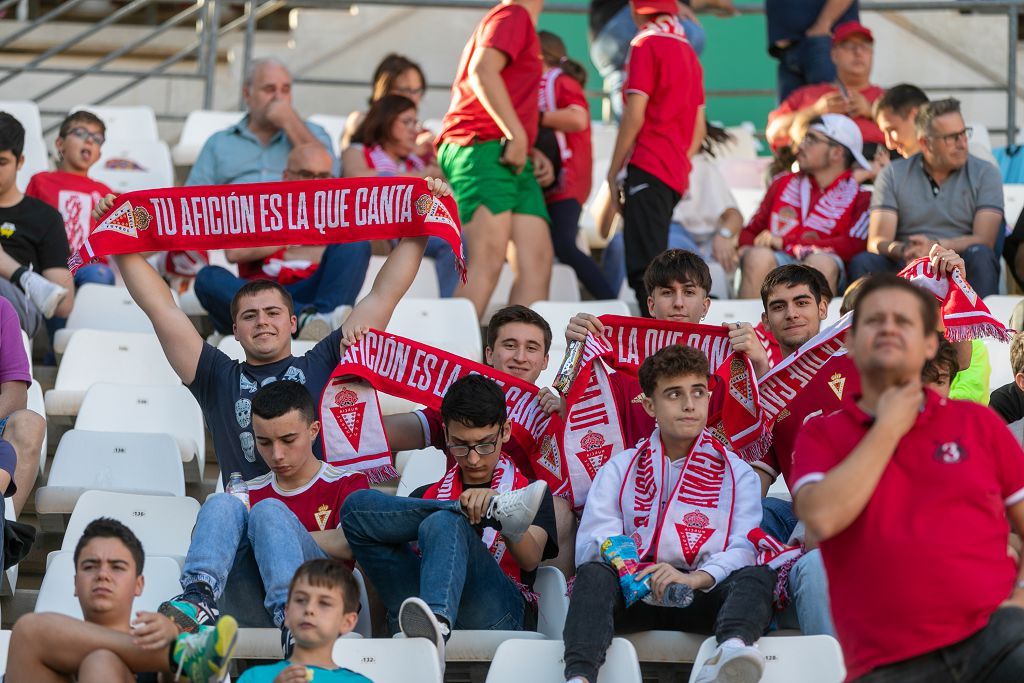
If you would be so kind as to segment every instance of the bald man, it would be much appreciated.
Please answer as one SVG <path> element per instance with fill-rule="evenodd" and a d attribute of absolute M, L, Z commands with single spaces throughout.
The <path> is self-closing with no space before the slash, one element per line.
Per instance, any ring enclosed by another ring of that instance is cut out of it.
<path fill-rule="evenodd" d="M 225 250 L 227 261 L 238 265 L 238 276 L 219 266 L 206 266 L 196 276 L 195 293 L 210 317 L 217 332 L 226 335 L 234 334 L 230 304 L 236 292 L 248 281 L 254 279 L 272 279 L 283 285 L 292 295 L 298 322 L 297 339 L 318 341 L 328 335 L 333 328 L 331 321 L 333 311 L 340 305 L 353 305 L 364 280 L 370 250 L 367 242 L 321 246 L 258 247 Z M 334 160 L 325 147 L 315 140 L 295 146 L 288 155 L 282 179 L 286 181 L 306 181 L 333 177 L 332 167 Z M 362 259 L 362 270 L 352 268 L 352 262 Z"/>

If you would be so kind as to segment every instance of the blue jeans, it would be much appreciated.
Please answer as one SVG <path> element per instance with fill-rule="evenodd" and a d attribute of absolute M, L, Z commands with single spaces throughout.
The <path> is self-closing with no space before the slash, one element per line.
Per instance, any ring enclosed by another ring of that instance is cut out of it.
<path fill-rule="evenodd" d="M 981 298 L 999 292 L 1000 266 L 996 251 L 986 246 L 975 244 L 959 254 L 964 260 L 968 275 L 968 281 Z M 906 264 L 895 262 L 884 256 L 868 252 L 861 252 L 850 261 L 849 272 L 850 283 L 867 274 L 882 272 L 887 273 L 897 273 Z"/>
<path fill-rule="evenodd" d="M 398 612 L 402 602 L 409 597 L 418 596 L 439 616 L 457 629 L 502 630 L 523 630 L 527 604 L 520 590 L 502 570 L 461 511 L 459 502 L 388 496 L 375 490 L 359 490 L 349 495 L 343 505 L 341 515 L 343 530 L 357 562 L 375 587 L 388 613 L 389 628 L 395 632 Z M 412 547 L 413 542 L 418 545 L 419 555 Z"/>
<path fill-rule="evenodd" d="M 369 241 L 344 244 L 332 244 L 325 249 L 319 266 L 313 274 L 304 280 L 283 286 L 292 296 L 296 313 L 312 308 L 319 313 L 328 313 L 343 305 L 353 305 L 365 278 L 371 252 Z M 219 266 L 205 266 L 195 277 L 194 290 L 198 299 L 209 315 L 215 329 L 222 334 L 231 334 L 234 328 L 229 308 L 233 297 L 248 281 Z"/>
<path fill-rule="evenodd" d="M 804 635 L 829 635 L 836 637 L 831 617 L 827 578 L 820 552 L 817 548 L 807 552 L 796 561 L 789 573 L 787 586 L 791 602 L 778 616 L 778 623 L 781 628 L 799 628 Z M 762 500 L 763 513 L 761 529 L 784 543 L 789 539 L 798 521 L 789 501 L 769 497 Z"/>
<path fill-rule="evenodd" d="M 807 85 L 834 81 L 837 77 L 836 70 L 831 58 L 831 35 L 806 37 L 787 48 L 778 55 L 777 80 L 778 99 L 780 103 L 797 88 Z"/>
<path fill-rule="evenodd" d="M 282 626 L 289 584 L 299 566 L 305 561 L 327 557 L 295 515 L 278 499 L 266 499 L 259 502 L 249 510 L 237 499 L 225 492 L 211 496 L 200 510 L 180 581 L 183 589 L 198 581 L 206 582 L 213 591 L 221 610 L 236 617 L 242 626 L 268 626 L 267 617 L 278 627 Z M 265 611 L 257 609 L 261 602 Z"/>
<path fill-rule="evenodd" d="M 603 253 L 602 270 L 606 280 L 616 294 L 619 292 L 626 277 L 624 240 L 622 231 L 618 231 L 606 246 Z M 670 225 L 668 247 L 670 249 L 683 249 L 694 252 L 703 257 L 702 251 L 697 243 L 681 224 L 674 222 Z"/>
<path fill-rule="evenodd" d="M 440 297 L 445 298 L 451 298 L 459 283 L 459 275 L 457 270 L 455 254 L 450 245 L 441 238 L 432 236 L 428 238 L 425 252 L 425 256 L 433 258 L 435 262 L 435 269 L 438 280 Z"/>
<path fill-rule="evenodd" d="M 631 13 L 630 6 L 626 6 L 615 14 L 593 39 L 590 50 L 591 60 L 604 80 L 604 90 L 609 96 L 613 117 L 616 122 L 620 120 L 623 106 L 622 91 L 625 80 L 625 63 L 628 55 L 630 42 L 638 30 Z M 682 20 L 683 28 L 688 40 L 698 56 L 702 53 L 706 37 L 703 27 L 690 20 Z"/>
<path fill-rule="evenodd" d="M 74 274 L 74 283 L 76 288 L 88 283 L 107 285 L 115 285 L 115 277 L 113 271 L 108 265 L 101 263 L 92 263 L 83 266 Z"/>

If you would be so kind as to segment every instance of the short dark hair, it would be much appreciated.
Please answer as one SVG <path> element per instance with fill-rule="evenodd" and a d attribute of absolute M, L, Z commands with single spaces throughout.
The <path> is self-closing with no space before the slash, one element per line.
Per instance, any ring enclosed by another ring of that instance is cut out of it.
<path fill-rule="evenodd" d="M 933 130 L 933 121 L 937 118 L 944 115 L 954 113 L 961 114 L 960 101 L 954 98 L 944 98 L 946 99 L 931 101 L 920 107 L 915 118 L 915 127 L 916 131 L 919 136 L 926 136 L 931 134 Z"/>
<path fill-rule="evenodd" d="M 289 315 L 294 315 L 294 302 L 292 296 L 285 288 L 275 281 L 264 279 L 256 279 L 246 283 L 236 292 L 231 301 L 230 310 L 232 321 L 235 321 L 239 312 L 241 299 L 248 296 L 254 296 L 265 291 L 275 291 L 282 297 L 285 302 Z"/>
<path fill-rule="evenodd" d="M 373 102 L 364 119 L 353 134 L 352 141 L 370 147 L 392 141 L 392 128 L 398 117 L 408 110 L 417 110 L 416 104 L 408 98 L 402 95 L 388 94 Z"/>
<path fill-rule="evenodd" d="M 771 270 L 765 277 L 760 290 L 760 294 L 763 306 L 767 310 L 769 296 L 773 290 L 780 286 L 784 286 L 788 288 L 803 285 L 808 287 L 816 303 L 820 303 L 823 299 L 827 302 L 831 301 L 832 295 L 830 285 L 822 273 L 816 269 L 803 264 L 787 264 Z"/>
<path fill-rule="evenodd" d="M 641 365 L 638 376 L 641 387 L 645 395 L 649 397 L 653 396 L 659 379 L 688 375 L 695 375 L 705 377 L 710 377 L 710 368 L 708 359 L 704 353 L 698 349 L 693 347 L 674 344 L 663 348 L 645 359 Z"/>
<path fill-rule="evenodd" d="M 312 398 L 308 390 L 297 381 L 281 379 L 259 388 L 252 399 L 252 414 L 266 420 L 275 419 L 295 410 L 299 411 L 307 423 L 312 423 L 316 418 L 316 409 Z"/>
<path fill-rule="evenodd" d="M 929 98 L 924 91 L 915 85 L 903 83 L 891 87 L 873 104 L 872 115 L 875 119 L 883 109 L 891 110 L 899 116 L 905 118 L 909 115 L 911 110 L 929 102 Z"/>
<path fill-rule="evenodd" d="M 709 268 L 703 259 L 692 251 L 681 249 L 668 249 L 657 256 L 649 263 L 645 271 L 643 280 L 645 288 L 649 295 L 656 287 L 670 287 L 673 282 L 686 283 L 691 283 L 703 289 L 706 295 L 711 290 L 712 282 Z"/>
<path fill-rule="evenodd" d="M 356 580 L 352 572 L 340 561 L 327 558 L 305 561 L 296 571 L 289 585 L 288 594 L 289 602 L 296 585 L 300 580 L 305 582 L 312 586 L 340 590 L 345 612 L 358 612 L 360 608 L 360 591 Z"/>
<path fill-rule="evenodd" d="M 136 576 L 143 574 L 145 555 L 141 543 L 133 531 L 121 522 L 112 518 L 102 517 L 94 520 L 86 526 L 74 550 L 73 561 L 77 571 L 79 558 L 85 547 L 92 540 L 98 538 L 113 538 L 119 540 L 124 544 L 131 554 L 135 563 Z"/>
<path fill-rule="evenodd" d="M 66 138 L 75 123 L 85 123 L 95 125 L 99 127 L 102 134 L 106 134 L 106 127 L 104 122 L 97 116 L 93 113 L 85 110 L 78 110 L 68 115 L 60 124 L 58 135 L 59 138 Z"/>
<path fill-rule="evenodd" d="M 0 152 L 9 151 L 17 158 L 21 157 L 24 149 L 25 135 L 25 130 L 23 125 L 12 115 L 6 112 L 0 112 Z"/>
<path fill-rule="evenodd" d="M 939 343 L 935 357 L 926 362 L 922 370 L 921 378 L 923 383 L 927 384 L 936 382 L 943 370 L 947 371 L 951 383 L 960 369 L 956 347 L 951 343 L 940 333 L 936 332 Z"/>
<path fill-rule="evenodd" d="M 522 323 L 536 326 L 542 331 L 544 340 L 544 350 L 546 355 L 549 351 L 552 341 L 552 331 L 547 321 L 539 314 L 527 307 L 520 305 L 509 305 L 499 310 L 491 317 L 486 330 L 486 347 L 493 349 L 495 345 L 501 328 L 505 325 L 512 323 Z"/>
<path fill-rule="evenodd" d="M 479 428 L 503 424 L 507 417 L 505 394 L 494 381 L 481 375 L 468 375 L 457 380 L 449 386 L 442 400 L 440 412 L 444 424 L 458 423 L 469 428 Z"/>
<path fill-rule="evenodd" d="M 921 288 L 916 286 L 909 281 L 896 275 L 886 273 L 872 275 L 866 278 L 863 283 L 858 289 L 853 307 L 853 318 L 851 324 L 853 331 L 858 327 L 863 303 L 869 295 L 882 290 L 898 290 L 906 292 L 917 298 L 924 330 L 928 333 L 934 331 L 938 325 L 938 308 L 937 301 L 933 295 Z"/>

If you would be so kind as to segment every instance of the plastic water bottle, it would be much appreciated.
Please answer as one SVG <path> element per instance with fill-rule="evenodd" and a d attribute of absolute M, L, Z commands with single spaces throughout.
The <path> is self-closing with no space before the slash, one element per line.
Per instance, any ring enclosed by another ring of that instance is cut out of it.
<path fill-rule="evenodd" d="M 250 503 L 248 487 L 240 472 L 233 472 L 230 476 L 227 486 L 225 488 L 225 492 L 241 501 L 245 506 L 247 510 L 250 508 Z"/>
<path fill-rule="evenodd" d="M 656 600 L 653 593 L 650 593 L 643 598 L 643 602 L 651 605 L 667 607 L 685 608 L 692 604 L 694 597 L 694 592 L 689 586 L 682 584 L 675 583 L 669 585 L 664 592 L 660 601 Z"/>

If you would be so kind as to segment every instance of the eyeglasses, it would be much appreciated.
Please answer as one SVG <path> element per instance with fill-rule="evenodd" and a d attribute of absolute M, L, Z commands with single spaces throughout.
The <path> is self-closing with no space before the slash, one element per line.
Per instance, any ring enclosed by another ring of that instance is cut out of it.
<path fill-rule="evenodd" d="M 396 87 L 392 89 L 392 93 L 395 94 L 410 98 L 417 97 L 421 97 L 425 92 L 425 88 Z"/>
<path fill-rule="evenodd" d="M 834 144 L 830 139 L 812 132 L 808 132 L 803 138 L 800 143 L 801 146 L 823 143 L 830 145 Z"/>
<path fill-rule="evenodd" d="M 67 132 L 69 136 L 73 136 L 83 141 L 91 141 L 100 146 L 104 145 L 105 137 L 102 133 L 93 133 L 84 128 L 76 127 Z"/>
<path fill-rule="evenodd" d="M 943 135 L 935 135 L 929 136 L 933 139 L 940 140 L 946 144 L 954 144 L 962 138 L 966 141 L 971 139 L 973 129 L 970 127 L 966 127 L 960 131 Z"/>
<path fill-rule="evenodd" d="M 295 169 L 287 169 L 287 172 L 293 177 L 303 180 L 311 180 L 328 179 L 333 177 L 332 173 L 328 172 L 315 172 L 304 169 L 293 170 Z"/>
<path fill-rule="evenodd" d="M 503 427 L 502 427 L 495 436 L 493 441 L 483 442 L 472 445 L 458 444 L 446 444 L 446 448 L 449 454 L 456 458 L 468 457 L 470 451 L 474 451 L 481 456 L 487 456 L 495 453 L 498 447 Z"/>

